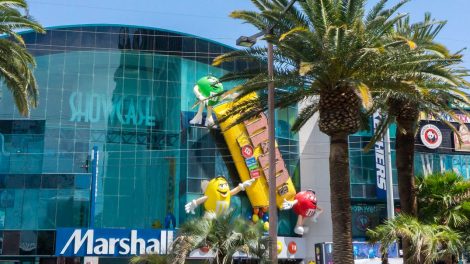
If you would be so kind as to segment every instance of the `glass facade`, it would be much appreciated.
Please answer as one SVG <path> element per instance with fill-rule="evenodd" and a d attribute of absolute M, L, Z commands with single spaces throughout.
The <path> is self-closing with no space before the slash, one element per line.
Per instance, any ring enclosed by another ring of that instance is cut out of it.
<path fill-rule="evenodd" d="M 363 150 L 369 143 L 373 134 L 372 119 L 371 119 L 369 131 L 361 131 L 353 135 L 349 136 L 349 155 L 350 167 L 352 211 L 352 227 L 353 239 L 358 240 L 366 240 L 366 229 L 376 226 L 382 222 L 387 216 L 385 199 L 378 196 L 377 191 L 376 154 L 373 146 L 367 153 Z M 397 173 L 396 168 L 393 164 L 395 164 L 395 125 L 390 126 L 390 144 L 392 164 L 392 172 L 394 191 L 394 197 L 397 204 L 398 202 Z"/>
<path fill-rule="evenodd" d="M 461 124 L 457 123 L 455 120 L 449 119 L 461 134 L 462 140 L 462 145 L 460 146 L 454 132 L 446 124 L 433 120 L 422 120 L 420 123 L 420 128 L 417 134 L 415 148 L 416 152 L 415 159 L 415 175 L 427 175 L 433 172 L 451 170 L 455 171 L 461 175 L 466 179 L 470 179 L 470 151 L 468 139 L 468 127 L 469 120 L 459 113 L 458 112 L 457 117 L 461 118 Z M 422 141 L 420 135 L 421 129 L 427 125 L 433 125 L 440 131 L 442 139 L 441 143 L 438 148 L 432 149 L 428 148 Z"/>
<path fill-rule="evenodd" d="M 351 185 L 352 212 L 353 224 L 353 238 L 361 240 L 366 238 L 365 232 L 368 228 L 376 226 L 384 220 L 387 216 L 385 200 L 378 198 L 377 193 L 376 155 L 373 148 L 368 152 L 364 152 L 364 147 L 369 143 L 372 136 L 372 122 L 370 122 L 371 126 L 368 131 L 361 131 L 349 137 L 349 145 Z M 421 120 L 419 128 L 415 140 L 415 150 L 414 165 L 415 175 L 426 175 L 436 172 L 441 172 L 449 170 L 455 171 L 461 175 L 466 179 L 470 179 L 470 148 L 467 147 L 468 143 L 462 149 L 456 148 L 456 139 L 454 133 L 446 124 L 433 120 Z M 420 137 L 421 127 L 431 124 L 437 127 L 441 133 L 442 141 L 438 148 L 432 149 L 425 146 Z M 397 173 L 395 163 L 395 132 L 396 128 L 393 124 L 390 129 L 390 139 L 395 205 L 399 207 L 399 201 L 397 182 Z M 462 125 L 468 127 L 468 124 L 459 124 L 453 120 L 448 120 L 458 127 Z"/>
<path fill-rule="evenodd" d="M 349 137 L 350 174 L 351 176 L 351 198 L 354 200 L 369 199 L 377 199 L 376 187 L 377 185 L 376 162 L 376 155 L 373 146 L 367 153 L 363 150 L 369 143 L 372 136 L 372 126 L 369 131 L 361 131 Z M 393 124 L 390 130 L 390 144 L 392 164 L 395 164 L 395 127 Z M 397 174 L 396 167 L 392 165 L 392 174 L 394 187 L 397 185 Z M 394 188 L 394 194 L 396 198 L 398 194 L 397 188 Z"/>
<path fill-rule="evenodd" d="M 457 172 L 465 178 L 465 179 L 470 180 L 470 155 L 462 154 L 451 154 L 439 153 L 417 152 L 415 155 L 415 175 L 423 175 L 438 171 L 445 171 L 452 170 Z"/>
<path fill-rule="evenodd" d="M 248 66 L 237 62 L 224 64 L 220 67 L 211 66 L 212 59 L 232 49 L 201 38 L 163 30 L 126 26 L 86 25 L 62 27 L 49 29 L 46 34 L 24 33 L 23 38 L 38 62 L 35 73 L 40 89 L 40 100 L 38 109 L 33 109 L 29 118 L 20 116 L 6 87 L 1 85 L 0 117 L 0 227 L 3 240 L 3 255 L 52 255 L 53 248 L 40 242 L 53 240 L 53 230 L 58 227 L 137 228 L 165 227 L 165 217 L 172 215 L 177 225 L 185 220 L 184 203 L 201 195 L 201 181 L 219 174 L 229 175 L 234 185 L 238 180 L 220 131 L 191 126 L 188 121 L 195 115 L 193 87 L 199 78 L 208 74 L 220 77 L 225 72 Z M 298 138 L 288 130 L 297 113 L 296 107 L 276 112 L 278 143 L 289 171 L 298 187 L 300 179 L 298 173 Z M 96 205 L 94 223 L 90 223 L 91 149 L 96 146 L 99 152 Z M 282 212 L 279 233 L 289 235 L 295 222 L 294 214 Z M 252 210 L 245 195 L 233 197 L 232 202 L 242 215 Z M 27 245 L 29 250 L 22 250 L 22 245 Z"/>

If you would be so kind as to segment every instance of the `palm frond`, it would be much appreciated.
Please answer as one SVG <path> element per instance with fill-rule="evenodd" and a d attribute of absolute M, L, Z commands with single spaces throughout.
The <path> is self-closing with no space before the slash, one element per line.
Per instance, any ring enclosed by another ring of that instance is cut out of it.
<path fill-rule="evenodd" d="M 308 122 L 314 114 L 318 112 L 319 109 L 318 102 L 319 101 L 315 102 L 317 100 L 312 99 L 312 101 L 306 106 L 301 110 L 292 126 L 292 131 L 299 132 L 300 128 L 304 126 L 306 122 Z"/>
<path fill-rule="evenodd" d="M 366 17 L 366 21 L 368 22 L 373 20 L 377 18 L 377 17 L 383 10 L 385 6 L 388 1 L 389 0 L 379 0 L 374 6 L 368 13 Z"/>
<path fill-rule="evenodd" d="M 411 243 L 412 250 L 410 252 L 414 255 L 410 256 L 415 262 L 424 263 L 432 263 L 448 255 L 458 254 L 462 249 L 461 236 L 447 226 L 431 224 L 426 224 L 419 222 L 416 218 L 401 214 L 390 220 L 375 228 L 366 232 L 371 243 L 381 242 L 383 250 L 386 252 L 389 246 L 400 238 L 404 239 L 408 239 Z"/>
<path fill-rule="evenodd" d="M 42 26 L 32 18 L 23 16 L 19 9 L 27 8 L 27 3 L 23 0 L 0 0 L 0 17 L 2 18 L 0 24 L 0 34 L 4 34 L 7 38 L 0 39 L 0 77 L 11 92 L 15 103 L 20 113 L 25 116 L 29 115 L 30 108 L 38 106 L 38 89 L 36 80 L 33 73 L 33 69 L 35 66 L 35 61 L 33 57 L 27 50 L 23 39 L 21 35 L 16 32 L 20 29 L 31 29 L 40 33 L 44 32 Z"/>
<path fill-rule="evenodd" d="M 242 252 L 259 258 L 264 261 L 267 256 L 259 251 L 259 245 L 264 243 L 263 232 L 262 226 L 249 223 L 243 219 L 235 217 L 233 211 L 210 219 L 206 218 L 196 218 L 183 223 L 179 229 L 178 236 L 173 243 L 171 247 L 170 258 L 171 263 L 183 263 L 190 252 L 203 246 L 207 246 L 214 256 L 215 263 L 232 263 L 233 253 Z"/>

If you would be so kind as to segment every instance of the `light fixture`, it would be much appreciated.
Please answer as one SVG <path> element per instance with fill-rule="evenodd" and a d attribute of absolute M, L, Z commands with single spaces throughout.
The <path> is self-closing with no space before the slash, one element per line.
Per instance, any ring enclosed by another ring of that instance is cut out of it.
<path fill-rule="evenodd" d="M 256 38 L 249 37 L 245 36 L 240 36 L 236 41 L 236 45 L 239 46 L 245 47 L 249 48 L 256 44 Z"/>

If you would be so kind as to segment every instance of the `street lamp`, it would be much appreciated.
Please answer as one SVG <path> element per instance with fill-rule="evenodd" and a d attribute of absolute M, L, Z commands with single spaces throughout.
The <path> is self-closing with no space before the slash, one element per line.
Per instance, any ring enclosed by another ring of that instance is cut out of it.
<path fill-rule="evenodd" d="M 272 43 L 268 42 L 267 50 L 268 56 L 268 76 L 269 80 L 268 87 L 268 146 L 269 170 L 268 174 L 269 194 L 269 235 L 270 239 L 269 256 L 272 264 L 277 264 L 277 216 L 276 197 L 275 152 L 275 117 L 274 113 L 275 99 L 275 89 L 273 80 L 274 74 L 273 47 Z M 278 23 L 274 23 L 265 30 L 251 36 L 242 36 L 237 39 L 236 44 L 248 48 L 254 45 L 259 37 L 272 33 L 274 26 Z M 281 13 L 281 17 L 292 7 L 297 0 L 291 0 Z"/>
<path fill-rule="evenodd" d="M 248 37 L 246 36 L 240 36 L 236 41 L 236 45 L 239 46 L 250 48 L 251 47 L 255 44 L 256 44 L 257 38 L 258 38 L 266 34 L 268 32 L 262 31 L 254 35 Z"/>

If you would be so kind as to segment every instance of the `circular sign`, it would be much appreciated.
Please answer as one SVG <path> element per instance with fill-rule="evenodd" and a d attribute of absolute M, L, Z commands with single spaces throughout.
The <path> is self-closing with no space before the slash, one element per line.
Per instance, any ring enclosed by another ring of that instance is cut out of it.
<path fill-rule="evenodd" d="M 288 245 L 288 250 L 290 254 L 295 254 L 297 251 L 297 246 L 295 242 L 293 241 L 291 241 Z"/>
<path fill-rule="evenodd" d="M 426 147 L 431 149 L 435 149 L 439 147 L 441 145 L 442 141 L 442 134 L 438 127 L 435 126 L 435 125 L 430 124 L 423 126 L 421 129 L 420 136 L 421 140 Z"/>
<path fill-rule="evenodd" d="M 370 223 L 371 221 L 369 217 L 365 214 L 358 214 L 355 218 L 355 225 L 357 229 L 361 231 L 365 231 L 370 227 Z"/>
<path fill-rule="evenodd" d="M 283 246 L 281 241 L 277 241 L 277 253 L 280 254 L 282 252 Z"/>
<path fill-rule="evenodd" d="M 249 145 L 246 145 L 242 147 L 241 151 L 244 158 L 249 158 L 253 156 L 254 150 L 253 152 L 253 147 Z"/>

